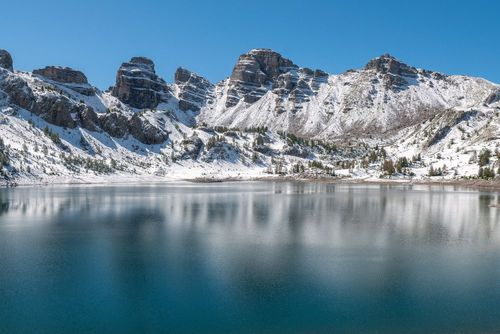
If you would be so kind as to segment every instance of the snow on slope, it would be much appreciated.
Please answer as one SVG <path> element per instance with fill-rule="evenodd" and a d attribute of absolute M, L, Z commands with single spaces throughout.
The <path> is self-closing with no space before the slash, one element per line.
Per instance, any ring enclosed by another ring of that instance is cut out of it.
<path fill-rule="evenodd" d="M 248 178 L 288 174 L 298 177 L 331 176 L 376 179 L 388 173 L 380 169 L 385 160 L 405 157 L 412 162 L 403 171 L 394 173 L 391 178 L 428 178 L 430 167 L 443 171 L 432 179 L 474 177 L 478 172 L 478 157 L 486 148 L 492 152 L 487 167 L 497 170 L 500 162 L 495 152 L 500 148 L 500 86 L 479 78 L 445 75 L 408 66 L 387 55 L 372 60 L 365 68 L 334 75 L 299 67 L 270 50 L 259 49 L 242 56 L 231 77 L 215 85 L 185 69 L 177 70 L 174 84 L 168 85 L 154 74 L 154 63 L 141 57 L 121 66 L 133 67 L 134 77 L 121 78 L 123 98 L 136 104 L 153 106 L 149 108 L 134 108 L 115 96 L 114 90 L 103 92 L 85 83 L 74 83 L 64 77 L 65 69 L 57 68 L 65 82 L 30 73 L 0 69 L 0 155 L 8 158 L 1 168 L 1 183 L 26 184 L 52 182 L 123 182 L 205 178 L 209 179 Z M 134 67 L 137 61 L 148 66 L 146 80 L 140 75 L 141 67 Z"/>

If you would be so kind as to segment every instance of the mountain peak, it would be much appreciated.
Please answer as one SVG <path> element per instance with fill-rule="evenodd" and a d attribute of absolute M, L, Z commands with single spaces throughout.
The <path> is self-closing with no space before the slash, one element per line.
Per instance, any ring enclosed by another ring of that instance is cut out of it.
<path fill-rule="evenodd" d="M 369 61 L 365 66 L 365 70 L 374 70 L 380 73 L 386 74 L 401 75 L 413 75 L 417 73 L 416 69 L 402 62 L 390 54 L 386 53 Z"/>
<path fill-rule="evenodd" d="M 116 97 L 123 102 L 135 108 L 143 109 L 144 108 L 155 108 L 161 102 L 167 100 L 170 93 L 167 83 L 155 73 L 153 61 L 145 57 L 133 57 L 130 61 L 122 64 L 117 72 L 116 83 L 112 91 L 112 95 Z"/>
<path fill-rule="evenodd" d="M 133 56 L 129 62 L 129 63 L 137 65 L 141 67 L 144 67 L 152 71 L 153 72 L 155 72 L 154 63 L 152 60 L 146 57 L 138 56 L 134 57 Z"/>

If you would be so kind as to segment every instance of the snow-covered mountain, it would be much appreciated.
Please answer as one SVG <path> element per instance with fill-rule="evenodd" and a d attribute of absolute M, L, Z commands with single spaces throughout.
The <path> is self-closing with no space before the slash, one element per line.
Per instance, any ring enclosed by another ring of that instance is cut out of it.
<path fill-rule="evenodd" d="M 480 78 L 473 78 L 462 76 L 448 76 L 435 72 L 410 67 L 387 54 L 372 60 L 362 69 L 348 71 L 339 75 L 330 75 L 322 71 L 299 67 L 275 52 L 264 49 L 256 49 L 240 57 L 230 77 L 216 86 L 217 103 L 203 107 L 199 119 L 210 125 L 223 125 L 231 127 L 247 127 L 266 126 L 272 129 L 291 132 L 298 135 L 308 137 L 331 138 L 348 134 L 356 136 L 365 135 L 380 135 L 392 130 L 398 129 L 421 122 L 451 108 L 466 109 L 483 107 L 486 103 L 491 104 L 499 99 L 491 94 L 500 97 L 499 86 Z"/>
<path fill-rule="evenodd" d="M 240 56 L 229 78 L 215 84 L 186 69 L 178 68 L 170 85 L 156 74 L 153 61 L 143 57 L 135 57 L 121 65 L 117 72 L 115 85 L 105 92 L 93 87 L 81 71 L 51 65 L 31 72 L 15 71 L 10 53 L 0 50 L 0 143 L 3 180 L 21 183 L 52 181 L 60 182 L 138 178 L 187 178 L 207 176 L 255 176 L 267 172 L 323 173 L 335 171 L 337 175 L 378 176 L 384 160 L 422 156 L 405 167 L 418 176 L 426 175 L 430 166 L 445 169 L 444 176 L 457 177 L 477 174 L 477 156 L 487 149 L 494 153 L 500 142 L 500 86 L 480 78 L 442 74 L 409 66 L 389 55 L 383 55 L 368 62 L 364 68 L 336 75 L 295 65 L 292 61 L 269 49 L 255 49 Z M 499 161 L 492 153 L 487 166 L 495 168 Z"/>

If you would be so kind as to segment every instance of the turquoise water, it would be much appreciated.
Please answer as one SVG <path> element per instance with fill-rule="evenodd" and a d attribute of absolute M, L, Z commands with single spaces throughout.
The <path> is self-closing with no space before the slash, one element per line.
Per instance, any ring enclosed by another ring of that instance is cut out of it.
<path fill-rule="evenodd" d="M 489 206 L 500 202 L 500 195 L 446 187 L 341 185 L 308 183 L 225 183 L 221 184 L 181 184 L 138 186 L 83 186 L 0 189 L 0 333 L 122 333 L 167 332 L 175 333 L 226 332 L 262 333 L 285 332 L 309 333 L 354 332 L 399 333 L 500 332 L 500 209 Z"/>

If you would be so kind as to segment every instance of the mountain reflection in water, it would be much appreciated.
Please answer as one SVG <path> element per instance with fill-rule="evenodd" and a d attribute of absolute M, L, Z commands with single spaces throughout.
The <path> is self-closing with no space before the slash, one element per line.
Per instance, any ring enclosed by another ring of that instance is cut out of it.
<path fill-rule="evenodd" d="M 235 331 L 373 331 L 396 332 L 411 328 L 417 331 L 486 331 L 500 328 L 500 209 L 489 206 L 500 203 L 499 194 L 436 186 L 353 185 L 317 183 L 250 183 L 176 184 L 138 186 L 77 186 L 4 189 L 0 191 L 0 332 L 117 331 L 121 332 L 156 331 L 192 332 Z"/>

